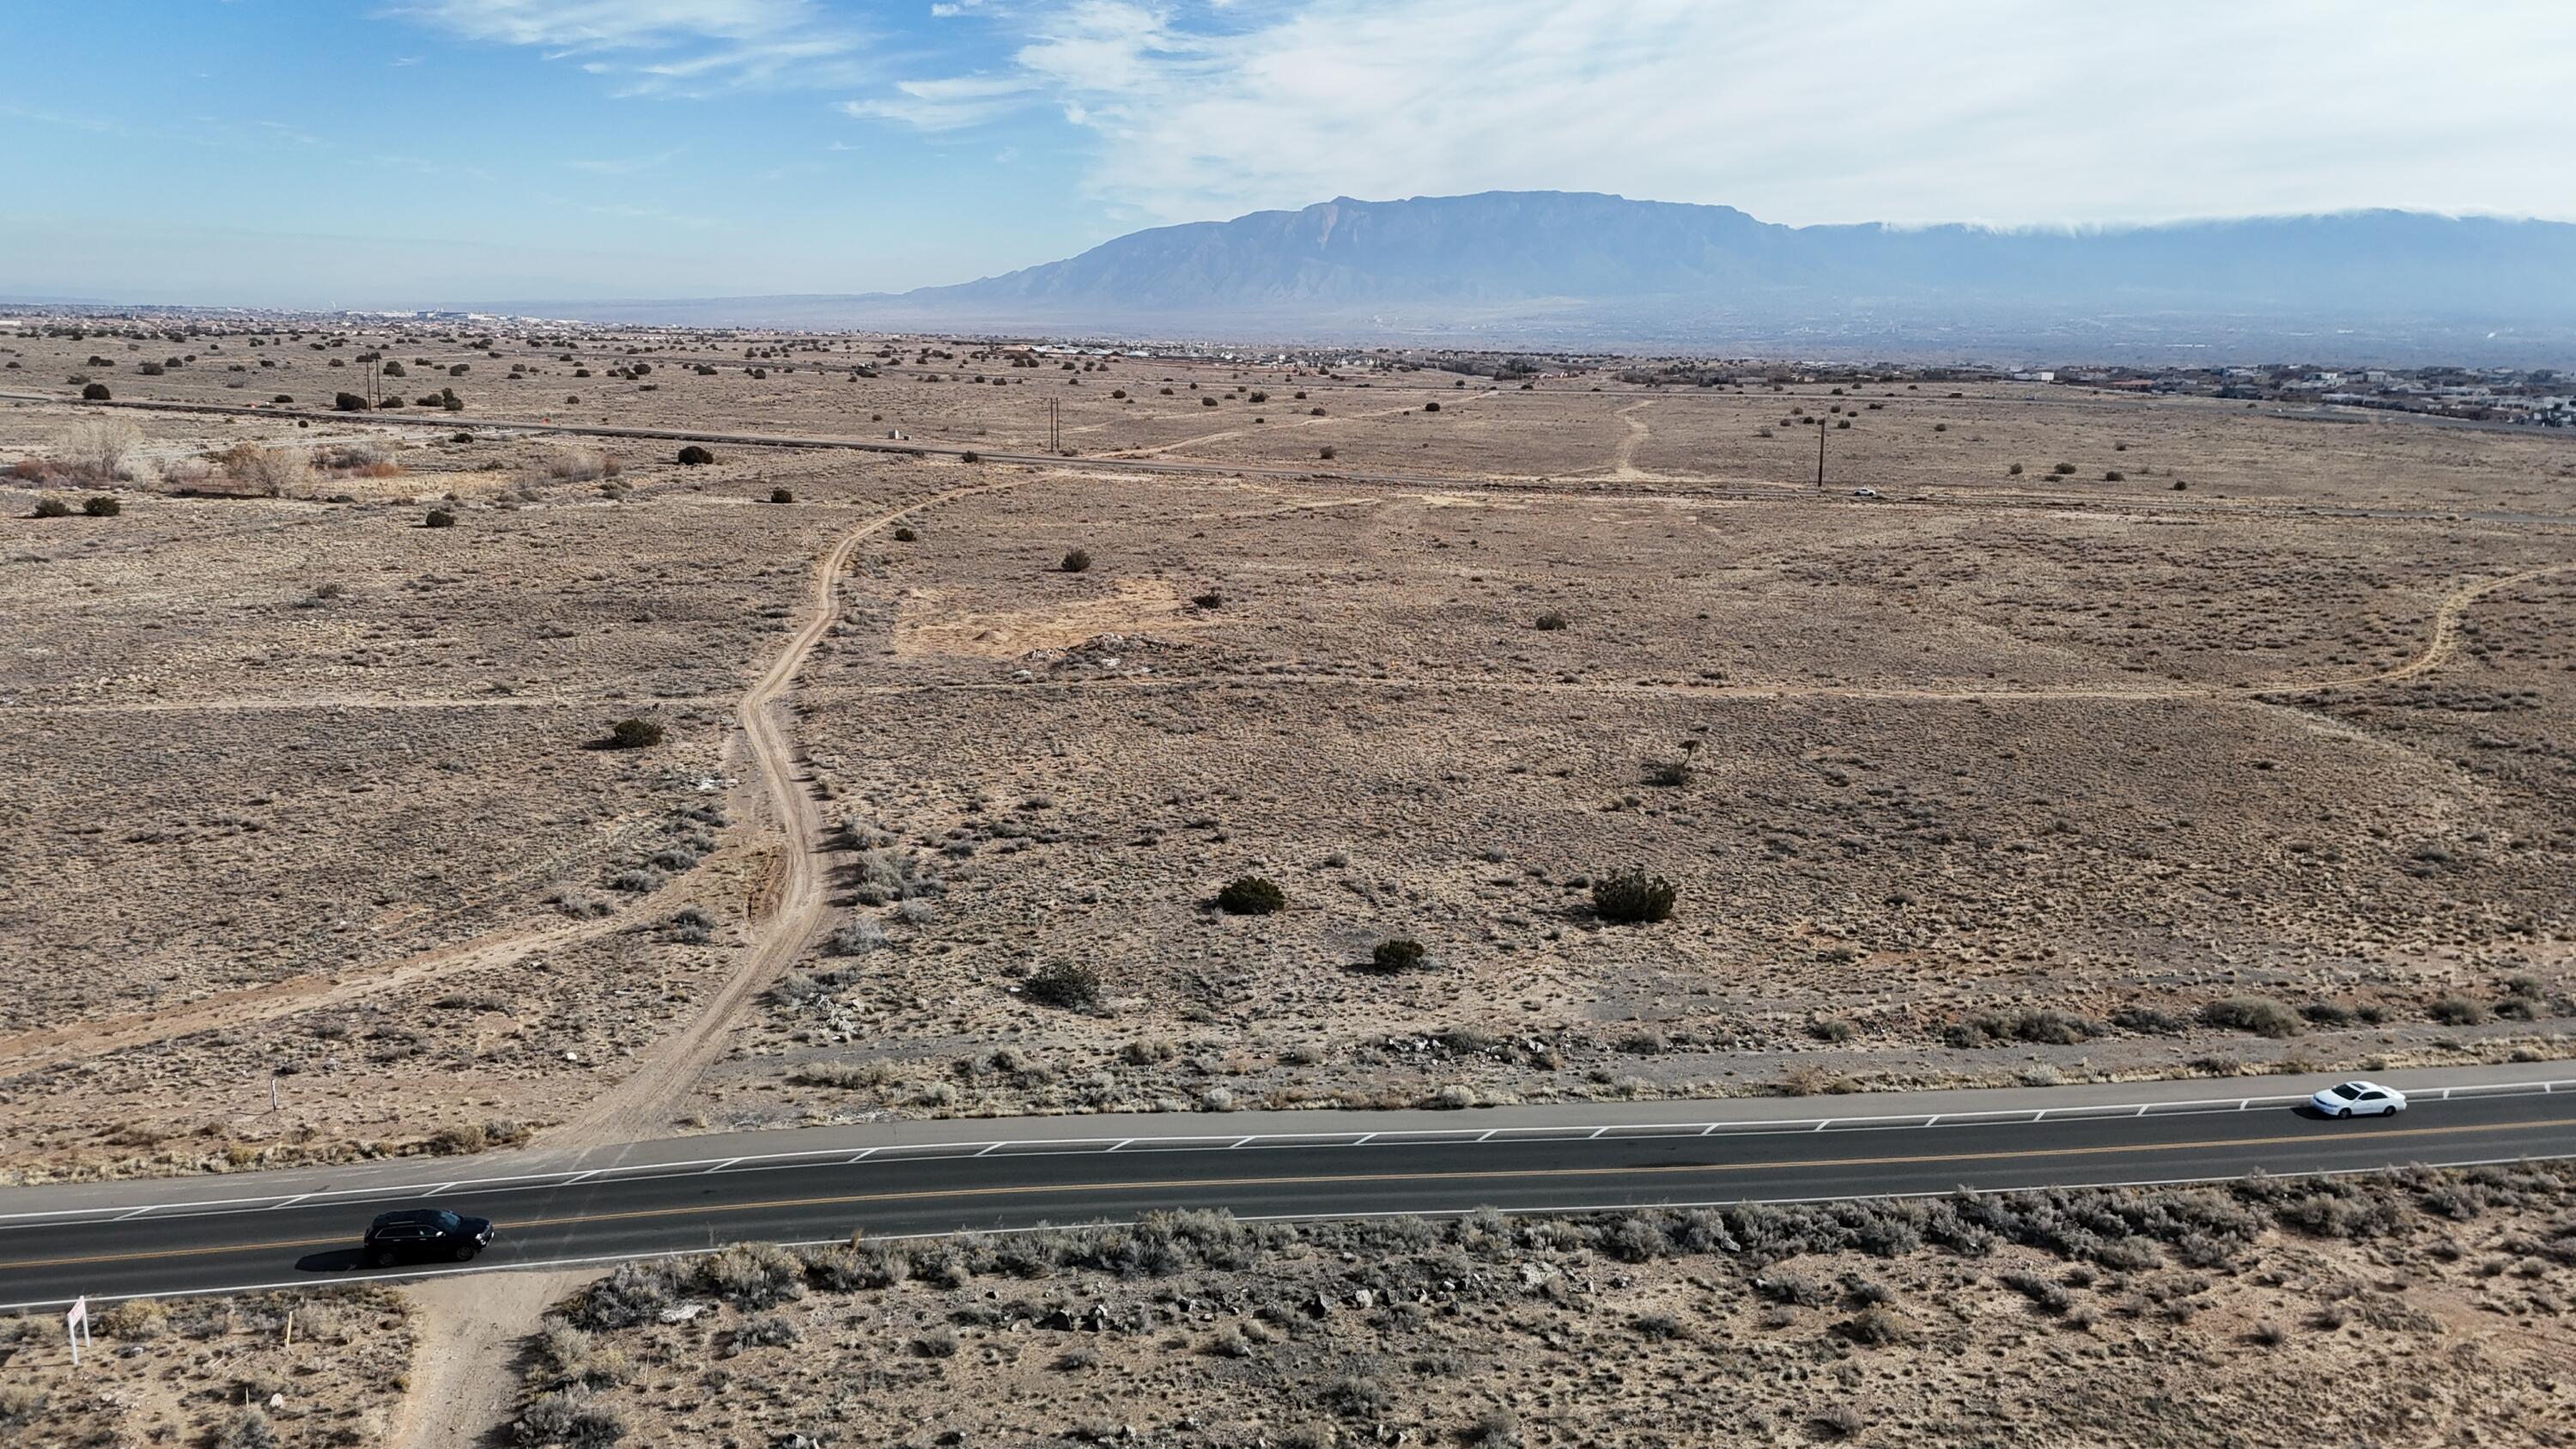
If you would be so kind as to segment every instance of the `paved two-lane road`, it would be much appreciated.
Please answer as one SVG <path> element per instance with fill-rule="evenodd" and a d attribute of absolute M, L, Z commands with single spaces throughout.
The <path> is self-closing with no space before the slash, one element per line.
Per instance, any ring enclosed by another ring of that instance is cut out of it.
<path fill-rule="evenodd" d="M 2521 1083 L 2423 1096 L 2397 1120 L 2322 1121 L 2277 1098 L 2208 1100 L 1887 1119 L 1687 1120 L 1717 1104 L 1669 1103 L 1670 1120 L 1609 1125 L 1487 1125 L 1479 1113 L 1432 1130 L 1178 1137 L 1222 1124 L 1203 1117 L 1136 1125 L 1137 1138 L 937 1141 L 624 1165 L 475 1180 L 470 1163 L 418 1164 L 360 1185 L 255 1198 L 223 1178 L 192 1183 L 193 1198 L 161 1191 L 17 1213 L 0 1200 L 0 1308 L 124 1296 L 340 1281 L 362 1276 L 352 1248 L 370 1216 L 390 1205 L 426 1202 L 495 1219 L 499 1237 L 475 1270 L 700 1250 L 740 1240 L 806 1241 L 1122 1220 L 1159 1207 L 1221 1208 L 1249 1217 L 1460 1212 L 1480 1206 L 1539 1211 L 2163 1182 L 2576 1156 L 2576 1083 Z"/>

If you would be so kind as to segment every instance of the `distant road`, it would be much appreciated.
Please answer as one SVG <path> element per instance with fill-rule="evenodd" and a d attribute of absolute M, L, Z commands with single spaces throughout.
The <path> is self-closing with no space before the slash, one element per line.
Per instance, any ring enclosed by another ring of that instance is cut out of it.
<path fill-rule="evenodd" d="M 285 1186 L 225 1177 L 0 1193 L 0 1310 L 127 1295 L 217 1291 L 611 1259 L 698 1250 L 740 1240 L 807 1242 L 1129 1220 L 1153 1208 L 1224 1208 L 1246 1218 L 1461 1212 L 1481 1206 L 1539 1212 L 2070 1186 L 2151 1184 L 2576 1156 L 2576 1085 L 2499 1067 L 2482 1084 L 2416 1088 L 2415 1106 L 2396 1120 L 2322 1121 L 2281 1096 L 2224 1097 L 2229 1082 L 2078 1088 L 2049 1093 L 1952 1093 L 1909 1099 L 1939 1110 L 1832 1118 L 1836 1100 L 1589 1105 L 1424 1115 L 1343 1113 L 1259 1114 L 1258 1129 L 1232 1136 L 1227 1117 L 1206 1114 L 922 1123 L 764 1134 L 761 1149 L 710 1157 L 707 1141 L 648 1144 L 519 1174 L 488 1160 L 418 1161 L 298 1175 Z M 435 1265 L 382 1274 L 357 1269 L 353 1245 L 374 1212 L 422 1202 L 495 1219 L 500 1236 L 474 1270 Z M 2311 1084 L 2272 1078 L 2255 1085 L 2274 1093 Z"/>
<path fill-rule="evenodd" d="M 1384 484 L 1448 490 L 1526 487 L 1580 488 L 1589 493 L 1684 498 L 1694 500 L 1856 504 L 1849 490 L 1863 484 L 1893 489 L 1908 485 L 1864 475 L 1838 479 L 1825 490 L 1794 482 L 1771 485 L 1588 483 L 1579 477 L 1534 479 L 1502 483 L 1457 475 L 1317 468 L 1290 465 L 1016 453 L 942 442 L 538 422 L 447 414 L 417 416 L 385 411 L 360 413 L 142 399 L 86 404 L 71 396 L 0 391 L 0 399 L 69 405 L 353 424 L 366 422 L 449 432 L 462 428 L 502 429 L 526 433 L 751 447 L 848 450 L 918 457 L 976 457 L 982 462 L 1190 476 L 1251 476 L 1333 483 Z M 2454 519 L 2517 524 L 2576 524 L 2576 516 L 2429 509 L 2375 508 L 2260 501 L 2175 500 L 1978 489 L 1876 501 L 1883 507 L 1901 503 L 2004 508 L 2066 508 L 2182 514 L 2286 513 L 2300 516 L 2439 521 Z"/>

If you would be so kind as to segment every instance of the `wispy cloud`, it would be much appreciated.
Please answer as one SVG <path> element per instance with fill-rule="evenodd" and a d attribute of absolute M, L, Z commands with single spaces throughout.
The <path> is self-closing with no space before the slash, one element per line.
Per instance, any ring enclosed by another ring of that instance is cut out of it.
<path fill-rule="evenodd" d="M 938 132 L 1035 113 L 1059 115 L 1091 138 L 1088 186 L 1100 201 L 1154 219 L 1194 218 L 1330 198 L 1558 187 L 1740 205 L 1766 218 L 2089 222 L 2387 205 L 2576 216 L 2555 116 L 2576 41 L 2576 9 L 2558 0 L 2501 0 L 2468 26 L 2436 7 L 2352 9 L 2329 0 L 2172 0 L 2154 7 L 2067 6 L 2054 0 L 1827 0 L 1797 8 L 1752 0 L 1268 0 L 1081 0 L 1061 6 L 979 8 L 972 24 L 1007 36 L 1006 59 L 908 79 L 845 106 L 851 116 Z"/>
<path fill-rule="evenodd" d="M 895 84 L 887 95 L 841 103 L 842 112 L 857 118 L 893 120 L 923 131 L 949 131 L 989 122 L 1024 108 L 1040 94 L 1035 83 L 1026 78 L 969 76 L 946 79 L 902 81 Z"/>
<path fill-rule="evenodd" d="M 470 41 L 538 48 L 547 60 L 575 60 L 585 69 L 618 80 L 624 94 L 705 95 L 729 90 L 850 86 L 868 79 L 862 28 L 811 0 L 412 0 L 390 10 Z"/>

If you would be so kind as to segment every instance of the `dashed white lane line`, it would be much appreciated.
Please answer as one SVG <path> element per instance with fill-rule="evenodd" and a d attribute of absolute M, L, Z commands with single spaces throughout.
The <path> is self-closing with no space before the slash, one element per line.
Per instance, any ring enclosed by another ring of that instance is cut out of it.
<path fill-rule="evenodd" d="M 2144 1117 L 2161 1109 L 2164 1116 L 2230 1110 L 2226 1099 L 2051 1109 L 2013 1109 L 1919 1117 L 1897 1116 L 1772 1122 L 1646 1123 L 1620 1126 L 1624 1137 L 1709 1136 L 1721 1133 L 1845 1129 L 1986 1125 L 2104 1117 Z M 748 1155 L 579 1171 L 563 1177 L 545 1173 L 510 1174 L 481 1179 L 460 1179 L 437 1185 L 437 1190 L 549 1190 L 575 1185 L 608 1171 L 645 1178 L 721 1172 L 749 1163 L 756 1169 L 835 1159 L 854 1164 L 882 1151 L 905 1151 L 898 1146 L 866 1149 L 845 1157 L 840 1149 Z M 423 1185 L 372 1184 L 360 1187 L 323 1189 L 279 1199 L 253 1197 L 150 1204 L 126 1210 L 114 1205 L 0 1214 L 0 1228 L 34 1227 L 48 1220 L 83 1217 L 111 1220 L 121 1212 L 203 1213 L 216 1210 L 261 1211 L 317 1198 L 393 1199 L 420 1195 Z M 1238 1148 L 1275 1140 L 1284 1145 L 1361 1147 L 1383 1139 L 1392 1147 L 1415 1139 L 1451 1135 L 1427 1129 L 1353 1134 L 1257 1134 L 1231 1143 Z M 2555 1081 L 2497 1083 L 2420 1089 L 2426 1099 L 2444 1101 L 2525 1094 L 2554 1094 Z M 1049 1156 L 1115 1150 L 1161 1139 L 1057 1138 Z M 1008 1141 L 928 1144 L 939 1157 L 977 1157 L 1004 1147 L 1032 1145 Z M 1504 1131 L 1579 1134 L 1584 1140 L 1597 1139 L 1613 1128 L 1493 1129 L 1474 1142 Z M 2300 1096 L 2238 1098 L 2233 1110 L 2247 1111 L 2256 1105 L 2290 1105 L 2306 1099 Z M 1516 1135 L 1506 1141 L 1546 1140 Z M 1147 1146 L 1144 1151 L 1181 1150 Z"/>
<path fill-rule="evenodd" d="M 475 1267 L 405 1270 L 361 1275 L 361 1280 L 407 1280 L 480 1273 L 541 1270 L 604 1263 L 653 1260 L 700 1255 L 708 1250 L 694 1247 L 645 1253 L 613 1254 L 487 1264 Z M 1939 1190 L 1804 1197 L 1744 1198 L 1661 1202 L 1652 1206 L 1677 1209 L 1843 1201 L 1892 1201 L 1951 1197 L 1957 1188 Z M 92 1302 L 208 1296 L 329 1286 L 336 1280 L 305 1279 L 129 1294 L 114 1298 L 92 1295 Z M 1335 1218 L 1462 1216 L 1470 1209 L 1403 1209 L 1374 1212 L 1243 1215 L 1243 1222 L 1288 1222 Z M 884 1234 L 881 1241 L 992 1237 L 1057 1230 L 1043 1226 Z M 1635 1211 L 1637 1203 L 1611 1203 L 1520 1207 L 1512 1210 L 1514 1216 L 1545 1216 Z M 2130 1179 L 2073 1184 L 2098 1188 L 2136 1188 L 2240 1180 L 2223 1176 Z M 2528 1163 L 2528 1155 L 2428 1162 L 2420 1165 L 2440 1169 Z M 2387 1172 L 2386 1166 L 2277 1174 L 2280 1179 L 2330 1179 Z M 0 1313 L 64 1306 L 73 1300 L 49 1299 L 0 1304 Z M 847 1242 L 838 1238 L 783 1242 L 782 1247 L 816 1247 Z M 2021 1186 L 1997 1185 L 1976 1189 L 1993 1194 L 2061 1184 L 2033 1184 Z M 1113 1227 L 1134 1225 L 1105 1220 L 1087 1226 Z"/>

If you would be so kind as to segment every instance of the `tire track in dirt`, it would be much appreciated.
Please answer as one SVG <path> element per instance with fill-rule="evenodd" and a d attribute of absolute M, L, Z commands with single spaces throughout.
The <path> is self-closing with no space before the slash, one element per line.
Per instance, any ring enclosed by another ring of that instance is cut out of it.
<path fill-rule="evenodd" d="M 2438 667 L 2457 651 L 2460 622 L 2468 607 L 2496 591 L 2537 579 L 2576 571 L 2576 561 L 2546 566 L 2457 587 L 2437 603 L 2432 636 L 2410 660 L 2377 673 L 2321 679 L 2204 683 L 1990 687 L 1934 687 L 1772 683 L 1698 684 L 1675 681 L 1596 682 L 1478 677 L 1389 676 L 1321 671 L 1273 672 L 1251 675 L 1115 676 L 1030 682 L 973 681 L 861 686 L 857 693 L 889 697 L 915 693 L 1097 690 L 1101 689 L 1172 690 L 1328 686 L 1391 689 L 1477 689 L 1511 693 L 1761 700 L 1818 699 L 1868 701 L 2099 701 L 2252 700 L 2401 681 Z"/>
<path fill-rule="evenodd" d="M 59 715 L 290 711 L 401 710 L 622 707 L 619 701 L 607 699 L 570 699 L 524 695 L 418 696 L 361 694 L 299 698 L 282 696 L 218 698 L 198 700 L 168 699 L 20 703 L 0 702 L 0 714 Z M 654 696 L 648 702 L 657 707 L 688 707 L 716 702 L 713 696 Z"/>
<path fill-rule="evenodd" d="M 634 1071 L 538 1140 L 546 1148 L 612 1146 L 667 1133 L 673 1113 L 723 1047 L 737 1014 L 797 958 L 820 925 L 825 897 L 821 862 L 822 822 L 816 800 L 799 775 L 796 753 L 775 709 L 807 662 L 812 650 L 837 620 L 839 582 L 866 539 L 923 509 L 963 497 L 1016 486 L 1005 481 L 943 491 L 872 519 L 846 535 L 828 552 L 815 573 L 812 615 L 742 698 L 736 714 L 760 776 L 771 824 L 782 838 L 775 908 L 756 924 L 757 936 L 731 975 L 705 1001 L 695 1018 L 678 1031 L 659 1038 L 639 1056 Z"/>
<path fill-rule="evenodd" d="M 417 982 L 508 965 L 542 950 L 570 945 L 623 924 L 622 913 L 564 923 L 536 931 L 499 933 L 408 957 L 381 968 L 344 978 L 326 974 L 303 975 L 199 998 L 181 1006 L 28 1031 L 0 1038 L 0 1078 L 14 1077 L 73 1060 L 82 1060 L 189 1035 L 254 1024 L 298 1013 L 355 1003 Z"/>
<path fill-rule="evenodd" d="M 1615 410 L 1614 414 L 1629 430 L 1615 450 L 1611 468 L 1606 476 L 1621 481 L 1649 481 L 1653 476 L 1636 469 L 1634 461 L 1638 451 L 1651 434 L 1650 426 L 1637 414 L 1654 405 L 1654 399 L 1645 399 Z"/>
<path fill-rule="evenodd" d="M 1149 459 L 1178 450 L 1249 435 L 1252 429 L 1237 428 L 1156 445 L 1111 451 L 1091 456 L 1084 461 L 1110 463 L 1130 459 Z M 1320 417 L 1296 416 L 1288 419 L 1288 425 L 1294 427 L 1326 426 L 1334 423 L 1405 414 L 1420 410 L 1416 405 L 1405 405 L 1355 413 Z M 1498 394 L 1490 389 L 1455 399 L 1460 402 L 1487 399 Z"/>
<path fill-rule="evenodd" d="M 2461 620 L 2469 608 L 2489 595 L 2526 582 L 2576 571 L 2576 561 L 2532 568 L 2519 573 L 2464 585 L 2449 592 L 2437 603 L 2432 636 L 2419 654 L 2404 664 L 2378 673 L 2312 682 L 2253 687 L 2255 693 L 2302 693 L 2335 688 L 2359 687 L 2403 681 L 2437 668 L 2457 652 Z"/>

